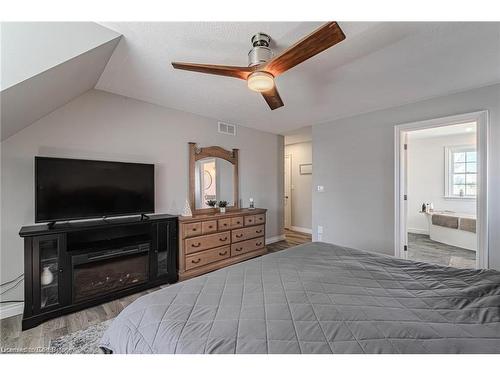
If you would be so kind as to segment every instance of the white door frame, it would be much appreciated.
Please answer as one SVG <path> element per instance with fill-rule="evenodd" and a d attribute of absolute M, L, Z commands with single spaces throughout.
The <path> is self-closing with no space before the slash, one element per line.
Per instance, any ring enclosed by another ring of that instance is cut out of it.
<path fill-rule="evenodd" d="M 488 178 L 489 144 L 489 111 L 480 111 L 403 124 L 395 125 L 394 132 L 395 178 L 394 182 L 395 194 L 395 246 L 394 253 L 396 257 L 404 258 L 404 247 L 406 243 L 407 224 L 406 220 L 404 195 L 406 187 L 405 178 L 404 151 L 404 139 L 407 132 L 414 130 L 424 129 L 475 121 L 477 125 L 476 141 L 478 164 L 478 171 L 476 209 L 477 224 L 476 228 L 477 238 L 476 268 L 488 268 Z"/>
<path fill-rule="evenodd" d="M 291 230 L 292 224 L 292 187 L 291 189 L 292 183 L 292 155 L 287 153 L 284 157 L 284 196 L 283 194 L 284 200 L 284 227 Z M 286 180 L 288 174 L 288 192 L 287 189 L 287 182 Z M 288 164 L 288 172 L 287 169 L 287 162 Z M 287 220 L 289 225 L 287 227 Z"/>

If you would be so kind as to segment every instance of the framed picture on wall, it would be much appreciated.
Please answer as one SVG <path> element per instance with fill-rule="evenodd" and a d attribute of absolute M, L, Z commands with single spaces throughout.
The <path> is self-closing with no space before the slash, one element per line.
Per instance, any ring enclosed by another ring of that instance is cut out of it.
<path fill-rule="evenodd" d="M 312 164 L 310 163 L 306 164 L 299 164 L 299 174 L 302 175 L 308 175 L 312 174 Z"/>

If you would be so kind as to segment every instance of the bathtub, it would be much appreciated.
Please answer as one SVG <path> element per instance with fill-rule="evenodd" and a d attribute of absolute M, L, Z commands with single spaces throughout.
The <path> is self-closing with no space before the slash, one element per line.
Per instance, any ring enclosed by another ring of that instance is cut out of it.
<path fill-rule="evenodd" d="M 477 251 L 477 237 L 475 228 L 476 222 L 476 215 L 472 214 L 459 213 L 450 211 L 434 211 L 425 213 L 428 219 L 429 229 L 429 235 L 431 240 L 462 248 L 474 251 Z"/>

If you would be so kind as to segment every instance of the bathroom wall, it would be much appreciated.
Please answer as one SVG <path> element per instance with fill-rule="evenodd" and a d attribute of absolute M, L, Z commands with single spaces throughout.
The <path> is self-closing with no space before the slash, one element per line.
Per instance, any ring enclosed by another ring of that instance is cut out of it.
<path fill-rule="evenodd" d="M 410 132 L 408 138 L 408 214 L 407 222 L 408 232 L 428 234 L 428 221 L 426 216 L 420 212 L 423 202 L 434 203 L 434 210 L 448 210 L 463 213 L 476 214 L 476 200 L 467 198 L 445 198 L 445 146 L 476 145 L 476 133 L 472 133 L 423 138 L 414 138 Z"/>

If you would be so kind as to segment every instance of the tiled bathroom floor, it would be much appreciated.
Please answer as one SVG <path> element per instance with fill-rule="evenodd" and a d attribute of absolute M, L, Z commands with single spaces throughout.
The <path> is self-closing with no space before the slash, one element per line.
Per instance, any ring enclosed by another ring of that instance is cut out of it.
<path fill-rule="evenodd" d="M 476 253 L 473 251 L 453 246 L 430 240 L 428 235 L 408 233 L 408 259 L 436 264 L 440 265 L 449 266 L 460 268 L 474 268 L 475 266 Z"/>

